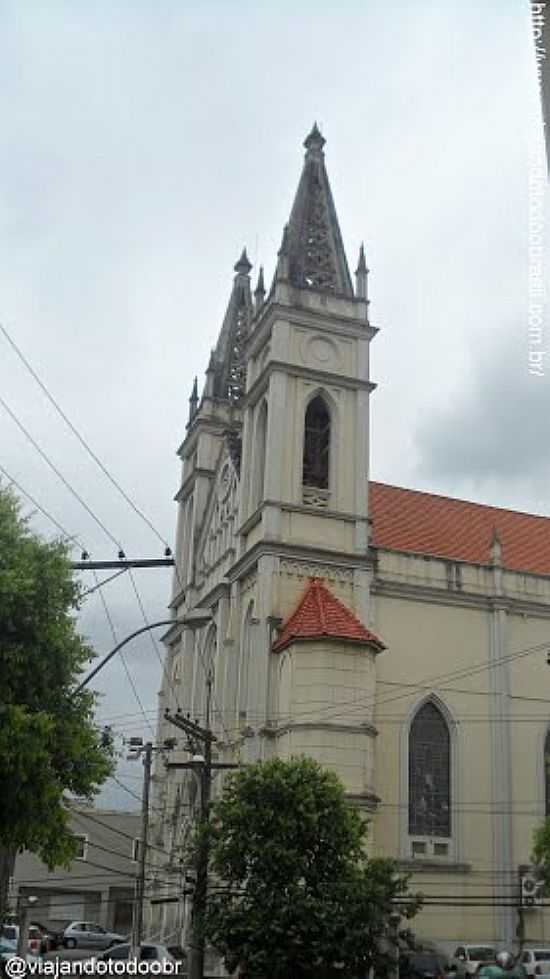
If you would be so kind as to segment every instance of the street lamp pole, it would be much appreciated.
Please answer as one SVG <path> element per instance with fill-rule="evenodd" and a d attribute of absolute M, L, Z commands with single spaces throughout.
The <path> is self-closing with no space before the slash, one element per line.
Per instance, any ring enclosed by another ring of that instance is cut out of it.
<path fill-rule="evenodd" d="M 123 647 L 134 638 L 152 629 L 164 626 L 181 626 L 192 629 L 198 628 L 211 621 L 212 613 L 210 609 L 195 608 L 184 614 L 181 619 L 163 619 L 146 625 L 134 631 L 117 644 L 84 679 L 76 688 L 73 693 L 76 694 L 82 691 L 89 683 L 119 651 Z"/>

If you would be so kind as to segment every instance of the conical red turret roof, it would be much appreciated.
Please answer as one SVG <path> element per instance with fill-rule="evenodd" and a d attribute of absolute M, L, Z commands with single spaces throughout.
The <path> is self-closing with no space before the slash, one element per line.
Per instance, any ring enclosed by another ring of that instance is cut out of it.
<path fill-rule="evenodd" d="M 304 641 L 326 638 L 337 639 L 371 645 L 380 651 L 386 647 L 373 633 L 366 629 L 357 617 L 340 601 L 333 595 L 320 579 L 311 578 L 295 610 L 283 625 L 280 634 L 273 647 L 273 652 L 279 652 L 295 641 Z"/>

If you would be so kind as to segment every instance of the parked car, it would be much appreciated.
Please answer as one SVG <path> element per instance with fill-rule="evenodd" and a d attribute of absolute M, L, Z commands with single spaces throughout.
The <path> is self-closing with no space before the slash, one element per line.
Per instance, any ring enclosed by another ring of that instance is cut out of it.
<path fill-rule="evenodd" d="M 7 978 L 6 965 L 10 958 L 16 956 L 17 952 L 17 944 L 12 940 L 0 937 L 0 976 Z M 39 961 L 38 957 L 27 952 L 25 956 L 27 965 L 37 965 Z"/>
<path fill-rule="evenodd" d="M 448 966 L 447 962 L 443 956 L 430 951 L 420 951 L 418 952 L 408 952 L 401 955 L 399 962 L 399 973 L 400 979 L 445 979 Z"/>
<path fill-rule="evenodd" d="M 29 953 L 36 956 L 41 953 L 42 935 L 39 929 L 35 925 L 30 925 L 28 931 L 28 944 L 27 948 Z M 6 939 L 10 942 L 14 942 L 16 947 L 19 936 L 19 925 L 15 924 L 4 924 L 0 931 L 0 940 Z"/>
<path fill-rule="evenodd" d="M 107 949 L 112 946 L 124 942 L 127 936 L 108 931 L 98 924 L 79 921 L 81 922 L 73 922 L 66 927 L 63 936 L 63 946 L 68 949 L 71 948 L 86 948 Z"/>
<path fill-rule="evenodd" d="M 38 928 L 42 936 L 42 953 L 47 951 L 56 950 L 62 943 L 63 933 L 57 930 L 36 921 L 32 921 L 31 925 Z"/>
<path fill-rule="evenodd" d="M 523 965 L 518 962 L 514 962 L 510 968 L 505 969 L 495 961 L 490 963 L 481 963 L 476 972 L 476 979 L 526 979 L 527 974 Z"/>
<path fill-rule="evenodd" d="M 173 970 L 176 964 L 180 959 L 172 954 L 166 946 L 154 943 L 142 943 L 139 947 L 138 959 L 140 963 L 150 962 L 155 964 L 154 972 L 158 975 L 158 962 L 162 965 L 169 963 Z M 110 961 L 129 961 L 132 949 L 131 943 L 125 942 L 109 949 L 100 956 L 100 960 L 105 962 Z M 140 975 L 147 972 L 147 968 L 140 967 Z"/>
<path fill-rule="evenodd" d="M 456 973 L 456 979 L 465 979 L 465 977 L 474 975 L 479 966 L 485 963 L 494 963 L 495 959 L 496 950 L 493 946 L 479 945 L 468 945 L 458 946 L 450 963 L 450 969 Z"/>
<path fill-rule="evenodd" d="M 542 948 L 525 949 L 521 956 L 521 963 L 524 967 L 528 976 L 542 975 L 550 972 L 550 947 Z"/>

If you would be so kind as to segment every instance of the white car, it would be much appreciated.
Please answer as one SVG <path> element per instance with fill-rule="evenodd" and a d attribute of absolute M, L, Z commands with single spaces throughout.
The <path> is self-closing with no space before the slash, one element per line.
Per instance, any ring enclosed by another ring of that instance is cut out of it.
<path fill-rule="evenodd" d="M 116 933 L 108 931 L 100 925 L 94 923 L 81 921 L 79 922 L 73 922 L 66 927 L 63 936 L 63 946 L 68 949 L 75 948 L 105 949 L 125 941 L 127 937 Z"/>
<path fill-rule="evenodd" d="M 521 963 L 524 967 L 529 977 L 538 976 L 550 973 L 550 948 L 542 948 L 524 949 L 521 958 Z"/>
<path fill-rule="evenodd" d="M 481 964 L 494 962 L 496 951 L 495 947 L 483 945 L 467 945 L 458 946 L 451 960 L 450 969 L 456 973 L 456 979 L 465 979 L 466 976 L 473 976 L 478 968 Z"/>
<path fill-rule="evenodd" d="M 140 964 L 148 962 L 154 963 L 169 964 L 171 973 L 178 973 L 182 975 L 185 971 L 184 964 L 173 956 L 165 945 L 144 942 L 140 945 L 137 958 Z M 99 958 L 103 961 L 128 961 L 130 958 L 132 947 L 130 943 L 124 943 L 113 947 L 104 952 Z M 140 975 L 147 971 L 146 967 L 140 967 Z M 158 970 L 154 971 L 158 974 Z"/>

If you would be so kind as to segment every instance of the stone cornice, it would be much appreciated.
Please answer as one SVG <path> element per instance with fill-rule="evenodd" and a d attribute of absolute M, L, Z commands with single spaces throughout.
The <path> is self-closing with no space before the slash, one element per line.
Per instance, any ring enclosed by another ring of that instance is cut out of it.
<path fill-rule="evenodd" d="M 226 577 L 232 582 L 243 577 L 256 567 L 260 557 L 267 555 L 282 558 L 290 558 L 298 561 L 324 563 L 334 566 L 344 566 L 352 570 L 366 570 L 372 567 L 372 561 L 368 554 L 360 555 L 348 552 L 341 552 L 303 545 L 298 546 L 277 541 L 260 540 L 241 557 L 226 573 Z"/>
<path fill-rule="evenodd" d="M 373 595 L 406 599 L 429 604 L 436 604 L 445 606 L 481 609 L 487 611 L 503 611 L 516 614 L 537 615 L 545 618 L 550 616 L 550 603 L 546 604 L 539 601 L 515 597 L 510 595 L 498 596 L 461 590 L 441 588 L 425 585 L 417 585 L 401 582 L 396 582 L 376 575 L 373 579 L 371 589 Z"/>
<path fill-rule="evenodd" d="M 196 467 L 183 482 L 174 497 L 175 502 L 183 502 L 190 494 L 197 479 L 202 476 L 211 479 L 215 474 L 216 470 L 208 468 Z"/>
<path fill-rule="evenodd" d="M 379 329 L 357 318 L 335 313 L 335 311 L 313 310 L 303 306 L 299 307 L 271 302 L 264 308 L 248 340 L 247 349 L 247 355 L 254 356 L 263 343 L 278 318 L 296 325 L 334 334 L 334 326 L 340 327 L 339 335 L 355 338 L 372 340 L 377 334 Z M 364 300 L 357 300 L 358 305 L 364 305 Z"/>
<path fill-rule="evenodd" d="M 446 861 L 442 858 L 441 860 L 435 859 L 399 859 L 398 862 L 399 867 L 409 873 L 426 873 L 457 874 L 468 874 L 472 872 L 472 865 L 464 862 Z"/>
<path fill-rule="evenodd" d="M 349 523 L 355 523 L 359 521 L 371 523 L 367 515 L 343 511 L 339 511 L 330 509 L 319 509 L 304 504 L 266 499 L 246 520 L 237 530 L 236 533 L 241 534 L 247 534 L 260 520 L 263 509 L 269 506 L 278 508 L 284 512 L 294 512 L 321 518 L 342 520 Z"/>
<path fill-rule="evenodd" d="M 321 380 L 325 384 L 332 384 L 352 390 L 364 390 L 371 393 L 376 389 L 377 385 L 372 382 L 342 374 L 311 368 L 286 361 L 278 360 L 270 360 L 261 372 L 243 398 L 241 403 L 243 407 L 253 405 L 258 401 L 265 389 L 265 382 L 274 372 L 283 371 L 288 375 L 305 378 L 314 382 Z"/>
<path fill-rule="evenodd" d="M 378 734 L 378 730 L 371 722 L 366 722 L 351 724 L 347 724 L 343 722 L 337 723 L 321 720 L 317 721 L 313 720 L 308 722 L 298 721 L 290 721 L 286 723 L 270 729 L 273 737 L 279 737 L 296 730 L 319 730 L 331 732 L 361 734 L 371 737 L 376 737 Z"/>
<path fill-rule="evenodd" d="M 202 415 L 198 412 L 185 438 L 178 448 L 176 454 L 182 458 L 186 457 L 193 452 L 199 436 L 203 432 L 207 432 L 214 435 L 223 436 L 230 425 L 243 426 L 240 417 L 235 419 L 210 417 Z M 227 411 L 230 407 L 229 402 L 221 401 L 214 401 L 223 406 Z M 235 407 L 231 410 L 235 411 Z"/>

